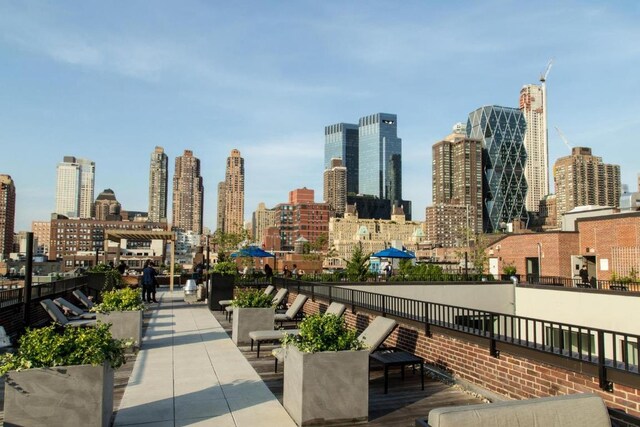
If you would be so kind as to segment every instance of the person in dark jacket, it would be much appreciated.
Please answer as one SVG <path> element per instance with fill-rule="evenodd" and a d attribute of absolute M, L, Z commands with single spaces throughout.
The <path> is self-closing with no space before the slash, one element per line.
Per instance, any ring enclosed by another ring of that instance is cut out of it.
<path fill-rule="evenodd" d="M 265 264 L 264 269 L 265 275 L 267 280 L 270 280 L 273 276 L 273 270 L 270 266 L 269 264 Z"/>
<path fill-rule="evenodd" d="M 155 291 L 156 283 L 156 276 L 157 274 L 149 259 L 145 264 L 143 271 L 142 283 L 143 289 L 142 298 L 144 302 L 152 302 L 156 303 Z"/>

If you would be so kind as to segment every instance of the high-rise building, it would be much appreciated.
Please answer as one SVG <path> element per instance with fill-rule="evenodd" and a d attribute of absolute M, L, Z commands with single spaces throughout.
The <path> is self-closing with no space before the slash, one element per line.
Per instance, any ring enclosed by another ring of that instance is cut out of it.
<path fill-rule="evenodd" d="M 16 191 L 14 182 L 10 175 L 0 174 L 0 259 L 6 259 L 12 251 L 15 219 L 15 213 Z"/>
<path fill-rule="evenodd" d="M 224 231 L 224 223 L 225 201 L 225 181 L 220 181 L 217 186 L 217 217 L 216 226 L 217 230 Z"/>
<path fill-rule="evenodd" d="M 359 193 L 389 200 L 394 203 L 402 200 L 402 185 L 401 156 L 402 140 L 397 137 L 397 116 L 393 114 L 377 113 L 359 119 Z"/>
<path fill-rule="evenodd" d="M 121 205 L 117 200 L 114 192 L 110 189 L 106 189 L 100 193 L 97 198 L 94 207 L 95 215 L 95 219 L 101 221 L 119 221 L 122 219 L 121 214 Z"/>
<path fill-rule="evenodd" d="M 323 178 L 324 184 L 323 200 L 330 205 L 335 214 L 340 217 L 344 214 L 347 201 L 347 183 L 348 169 L 341 164 L 343 164 L 341 159 L 335 158 L 331 160 L 330 168 L 325 169 Z"/>
<path fill-rule="evenodd" d="M 526 124 L 523 113 L 519 109 L 499 106 L 484 106 L 470 113 L 467 123 L 467 137 L 483 141 L 484 173 L 484 210 L 483 215 L 484 231 L 489 232 L 506 229 L 509 223 L 520 221 L 528 224 L 528 215 L 526 210 L 525 201 L 527 190 L 527 184 L 524 174 L 524 169 L 527 158 L 527 154 L 524 146 L 524 136 L 526 129 Z"/>
<path fill-rule="evenodd" d="M 175 169 L 173 181 L 173 191 L 172 228 L 184 231 L 192 231 L 201 235 L 203 224 L 203 192 L 204 194 L 203 181 L 200 172 L 200 160 L 193 156 L 192 150 L 185 150 L 183 156 L 176 157 L 175 164 Z"/>
<path fill-rule="evenodd" d="M 621 182 L 620 175 L 620 165 L 604 164 L 601 157 L 593 156 L 590 148 L 584 147 L 573 147 L 571 155 L 559 158 L 554 165 L 554 178 L 556 197 L 556 217 L 559 223 L 561 219 L 561 215 L 578 206 L 594 205 L 615 207 L 619 206 Z"/>
<path fill-rule="evenodd" d="M 55 213 L 72 218 L 93 218 L 94 187 L 95 175 L 95 164 L 92 160 L 78 158 L 71 156 L 65 156 L 62 162 L 57 165 L 56 209 Z"/>
<path fill-rule="evenodd" d="M 450 216 L 454 210 L 445 208 L 439 205 L 462 206 L 464 214 L 462 224 L 459 231 L 463 233 L 481 233 L 483 229 L 482 140 L 467 138 L 465 134 L 460 132 L 461 126 L 456 125 L 453 133 L 433 146 L 432 193 L 432 197 L 435 209 L 427 211 L 432 220 L 430 224 L 444 224 L 450 222 L 445 218 L 435 218 L 439 215 L 445 215 Z M 455 239 L 448 241 L 445 246 L 455 246 L 452 241 L 460 243 L 467 239 L 461 239 L 451 230 L 443 230 L 442 236 L 454 235 Z"/>
<path fill-rule="evenodd" d="M 276 209 L 267 209 L 265 205 L 262 201 L 258 206 L 257 210 L 252 213 L 252 224 L 251 229 L 254 240 L 260 244 L 264 244 L 264 232 L 267 228 L 276 226 Z"/>
<path fill-rule="evenodd" d="M 539 203 L 549 192 L 549 182 L 547 118 L 544 86 L 530 84 L 524 86 L 520 92 L 520 109 L 524 115 L 526 126 L 526 130 L 524 138 L 524 146 L 527 154 L 527 158 L 524 172 L 528 187 L 525 204 L 528 211 L 537 213 L 539 209 Z"/>
<path fill-rule="evenodd" d="M 342 160 L 342 166 L 346 167 L 347 172 L 346 183 L 347 187 L 346 192 L 356 194 L 359 192 L 359 134 L 358 125 L 346 123 L 339 123 L 331 125 L 325 127 L 325 150 L 324 154 L 325 158 L 324 165 L 325 170 L 332 168 L 331 163 L 332 159 L 336 158 Z"/>
<path fill-rule="evenodd" d="M 168 157 L 165 153 L 163 147 L 156 146 L 154 151 L 151 155 L 150 161 L 149 180 L 149 211 L 148 209 L 149 220 L 153 222 L 165 222 L 167 218 L 168 188 Z"/>
<path fill-rule="evenodd" d="M 224 187 L 224 210 L 223 231 L 226 233 L 242 233 L 244 222 L 244 183 L 245 179 L 244 162 L 239 150 L 233 149 L 227 159 Z"/>
<path fill-rule="evenodd" d="M 32 224 L 31 229 L 34 235 L 34 241 L 37 241 L 37 247 L 34 243 L 34 255 L 49 256 L 50 236 L 50 227 L 51 223 L 48 221 L 33 221 Z"/>

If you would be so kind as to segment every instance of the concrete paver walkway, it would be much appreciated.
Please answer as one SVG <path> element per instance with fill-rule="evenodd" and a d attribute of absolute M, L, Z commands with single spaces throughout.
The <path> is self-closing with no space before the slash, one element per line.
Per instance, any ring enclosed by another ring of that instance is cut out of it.
<path fill-rule="evenodd" d="M 114 422 L 114 426 L 214 426 L 223 427 L 256 425 L 285 427 L 296 426 L 287 413 L 235 345 L 212 314 L 204 304 L 185 304 L 182 291 L 177 290 L 172 293 L 168 291 L 157 293 L 162 302 L 153 309 L 152 315 Z"/>

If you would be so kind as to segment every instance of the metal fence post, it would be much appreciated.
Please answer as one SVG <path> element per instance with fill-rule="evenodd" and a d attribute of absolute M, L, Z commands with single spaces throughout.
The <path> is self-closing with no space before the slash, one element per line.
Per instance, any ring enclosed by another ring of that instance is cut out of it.
<path fill-rule="evenodd" d="M 598 330 L 597 334 L 598 338 L 598 365 L 599 385 L 602 390 L 609 392 L 613 392 L 613 383 L 607 380 L 607 375 L 605 363 L 605 352 L 604 331 Z"/>
<path fill-rule="evenodd" d="M 490 321 L 490 355 L 493 357 L 499 357 L 499 350 L 497 350 L 496 346 L 496 342 L 494 328 L 495 317 L 493 313 L 491 313 L 489 317 Z"/>
<path fill-rule="evenodd" d="M 432 336 L 430 326 L 429 312 L 430 307 L 430 303 L 426 302 L 424 302 L 424 310 L 425 334 L 428 338 Z"/>

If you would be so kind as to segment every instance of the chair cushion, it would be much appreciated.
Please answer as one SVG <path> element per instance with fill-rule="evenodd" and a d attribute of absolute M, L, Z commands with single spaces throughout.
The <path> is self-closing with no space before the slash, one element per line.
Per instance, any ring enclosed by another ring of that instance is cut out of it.
<path fill-rule="evenodd" d="M 375 318 L 363 332 L 359 335 L 359 339 L 363 341 L 367 349 L 371 352 L 375 351 L 385 340 L 393 330 L 397 324 L 395 320 L 379 316 Z"/>
<path fill-rule="evenodd" d="M 438 408 L 430 411 L 428 419 L 429 427 L 461 427 L 554 426 L 570 427 L 575 426 L 611 426 L 610 420 L 606 406 L 600 397 L 594 394 L 575 394 L 552 397 L 502 402 L 488 404 Z"/>
<path fill-rule="evenodd" d="M 288 334 L 295 335 L 300 335 L 300 329 L 290 329 L 288 330 L 284 329 L 279 330 L 271 330 L 253 331 L 249 332 L 249 337 L 255 341 L 273 341 L 281 338 Z"/>

